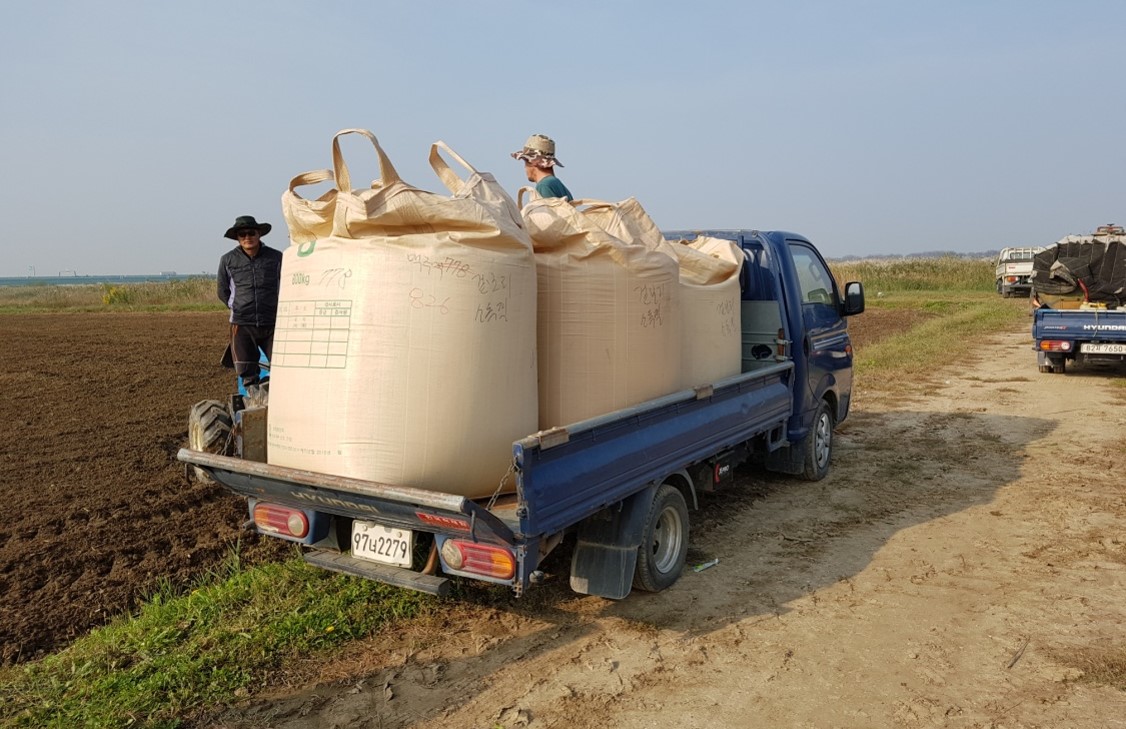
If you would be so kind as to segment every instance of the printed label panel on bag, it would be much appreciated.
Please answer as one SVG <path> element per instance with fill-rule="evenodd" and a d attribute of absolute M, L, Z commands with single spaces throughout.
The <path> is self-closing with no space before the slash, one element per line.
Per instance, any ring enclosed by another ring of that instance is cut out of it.
<path fill-rule="evenodd" d="M 350 335 L 353 304 L 351 300 L 280 301 L 275 329 L 272 365 L 276 367 L 289 367 L 323 369 L 344 369 L 347 365 L 348 344 Z"/>

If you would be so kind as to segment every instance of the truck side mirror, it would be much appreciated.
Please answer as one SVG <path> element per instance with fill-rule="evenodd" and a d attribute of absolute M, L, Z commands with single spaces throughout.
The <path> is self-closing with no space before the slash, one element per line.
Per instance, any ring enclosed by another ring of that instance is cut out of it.
<path fill-rule="evenodd" d="M 853 281 L 849 282 L 845 285 L 845 299 L 843 309 L 843 315 L 848 316 L 862 313 L 865 309 L 865 302 L 862 282 Z"/>

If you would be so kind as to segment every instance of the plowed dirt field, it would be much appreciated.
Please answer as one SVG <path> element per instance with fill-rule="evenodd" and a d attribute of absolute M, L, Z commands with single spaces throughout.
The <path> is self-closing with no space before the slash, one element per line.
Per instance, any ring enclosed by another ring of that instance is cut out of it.
<path fill-rule="evenodd" d="M 232 374 L 218 365 L 228 334 L 225 312 L 160 314 L 89 313 L 0 316 L 0 489 L 4 518 L 0 522 L 0 663 L 27 660 L 57 648 L 136 604 L 137 599 L 153 592 L 162 578 L 181 585 L 217 565 L 240 536 L 239 527 L 245 516 L 245 503 L 217 487 L 188 484 L 174 454 L 185 444 L 187 414 L 194 401 L 223 398 L 235 388 Z M 250 562 L 278 552 L 279 545 L 243 535 L 241 554 Z"/>

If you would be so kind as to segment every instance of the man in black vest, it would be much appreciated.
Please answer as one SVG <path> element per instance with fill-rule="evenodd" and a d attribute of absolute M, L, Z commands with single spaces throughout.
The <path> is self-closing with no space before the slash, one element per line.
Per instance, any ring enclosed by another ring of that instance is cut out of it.
<path fill-rule="evenodd" d="M 272 226 L 267 223 L 258 223 L 253 216 L 239 216 L 224 235 L 239 244 L 220 259 L 217 277 L 217 297 L 230 308 L 231 335 L 230 346 L 234 366 L 248 392 L 259 385 L 259 349 L 265 354 L 267 361 L 271 356 L 281 276 L 282 253 L 262 243 L 261 238 L 270 232 Z"/>

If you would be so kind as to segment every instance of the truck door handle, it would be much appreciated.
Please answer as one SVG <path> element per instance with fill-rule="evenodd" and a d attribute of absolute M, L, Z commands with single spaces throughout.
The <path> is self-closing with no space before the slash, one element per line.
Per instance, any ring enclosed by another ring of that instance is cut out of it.
<path fill-rule="evenodd" d="M 803 348 L 804 354 L 808 357 L 812 349 L 811 340 L 808 334 L 803 337 Z"/>

